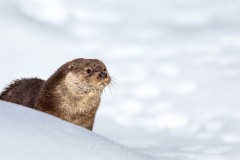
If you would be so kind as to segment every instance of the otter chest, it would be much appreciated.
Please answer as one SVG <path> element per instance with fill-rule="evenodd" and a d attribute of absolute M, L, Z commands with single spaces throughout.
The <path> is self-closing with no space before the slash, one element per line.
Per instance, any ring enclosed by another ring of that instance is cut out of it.
<path fill-rule="evenodd" d="M 66 113 L 71 115 L 87 113 L 88 112 L 92 112 L 93 110 L 97 110 L 98 107 L 100 102 L 100 96 L 96 96 L 95 94 L 86 94 L 85 96 L 81 97 L 73 98 L 75 97 L 67 98 L 69 97 L 64 98 L 64 99 L 60 105 L 60 108 Z"/>

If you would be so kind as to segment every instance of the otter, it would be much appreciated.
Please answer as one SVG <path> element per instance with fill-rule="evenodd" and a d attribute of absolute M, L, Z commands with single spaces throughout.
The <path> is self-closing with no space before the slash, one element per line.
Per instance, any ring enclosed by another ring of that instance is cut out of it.
<path fill-rule="evenodd" d="M 105 87 L 111 82 L 111 78 L 104 63 L 102 61 L 95 59 L 89 59 L 79 58 L 66 63 L 59 68 L 50 78 L 45 81 L 41 79 L 36 78 L 15 80 L 7 87 L 4 90 L 0 95 L 0 99 L 32 108 L 58 117 L 64 120 L 91 130 L 93 129 L 94 121 L 96 113 L 100 103 L 102 93 Z"/>

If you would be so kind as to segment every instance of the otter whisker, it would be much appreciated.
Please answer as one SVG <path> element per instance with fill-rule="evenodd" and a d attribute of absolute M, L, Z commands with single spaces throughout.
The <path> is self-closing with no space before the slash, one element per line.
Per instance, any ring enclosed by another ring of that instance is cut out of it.
<path fill-rule="evenodd" d="M 120 87 L 119 83 L 120 83 L 118 80 L 112 77 L 111 76 L 112 79 L 110 84 Z"/>
<path fill-rule="evenodd" d="M 105 97 L 106 95 L 105 89 L 104 88 L 103 93 Z"/>
<path fill-rule="evenodd" d="M 107 93 L 106 89 L 107 87 L 110 91 L 112 98 L 113 96 L 113 92 L 112 91 L 111 84 L 110 84 L 105 88 L 104 88 L 102 92 L 103 92 L 104 96 L 108 95 L 105 93 Z"/>
<path fill-rule="evenodd" d="M 117 86 L 117 87 L 121 87 L 114 81 L 110 81 L 112 82 L 108 85 L 110 86 L 114 87 L 113 88 Z"/>
<path fill-rule="evenodd" d="M 114 82 L 119 83 L 120 83 L 117 79 L 112 76 L 111 77 L 111 78 Z"/>

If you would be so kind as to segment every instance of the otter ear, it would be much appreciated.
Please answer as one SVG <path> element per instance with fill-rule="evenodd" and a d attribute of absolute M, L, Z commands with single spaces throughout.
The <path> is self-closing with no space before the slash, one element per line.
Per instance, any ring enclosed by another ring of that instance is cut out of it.
<path fill-rule="evenodd" d="M 74 63 L 70 63 L 68 66 L 69 71 L 70 70 L 73 70 L 76 64 Z"/>

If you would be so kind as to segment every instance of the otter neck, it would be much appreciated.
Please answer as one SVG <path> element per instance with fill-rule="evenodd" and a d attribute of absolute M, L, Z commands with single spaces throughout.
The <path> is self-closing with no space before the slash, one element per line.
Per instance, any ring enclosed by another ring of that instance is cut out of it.
<path fill-rule="evenodd" d="M 71 89 L 70 91 L 68 88 L 61 87 L 65 85 L 58 85 L 60 86 L 56 87 L 56 92 L 58 92 L 60 103 L 57 107 L 62 111 L 61 115 L 59 116 L 63 116 L 61 118 L 86 128 L 91 129 L 93 126 L 94 121 L 97 110 L 100 103 L 101 92 L 98 90 L 85 89 L 79 90 L 80 91 L 73 93 Z"/>

